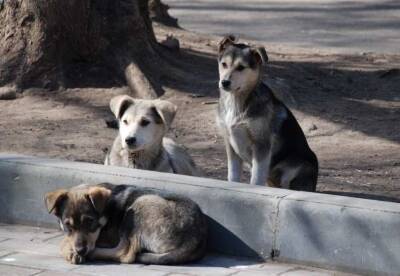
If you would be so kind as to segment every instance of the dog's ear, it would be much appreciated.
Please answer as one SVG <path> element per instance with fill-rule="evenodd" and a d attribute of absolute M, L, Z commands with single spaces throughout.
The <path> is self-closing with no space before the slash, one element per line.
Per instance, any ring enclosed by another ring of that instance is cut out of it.
<path fill-rule="evenodd" d="M 127 95 L 120 95 L 112 98 L 110 102 L 110 108 L 113 113 L 118 120 L 121 119 L 126 110 L 132 105 L 134 104 L 134 98 L 131 97 Z"/>
<path fill-rule="evenodd" d="M 67 199 L 68 195 L 68 191 L 65 189 L 59 189 L 54 191 L 46 193 L 44 199 L 46 207 L 49 213 L 53 214 L 57 216 L 61 216 L 61 212 L 60 208 L 64 200 Z"/>
<path fill-rule="evenodd" d="M 94 186 L 96 187 L 90 187 L 88 191 L 88 198 L 92 204 L 94 208 L 98 213 L 102 213 L 107 204 L 109 199 L 111 195 L 111 191 L 110 190 L 103 187 L 98 187 Z"/>
<path fill-rule="evenodd" d="M 231 35 L 227 35 L 219 42 L 218 47 L 218 53 L 220 54 L 230 45 L 234 44 L 236 40 L 235 36 Z"/>
<path fill-rule="evenodd" d="M 260 46 L 258 47 L 253 47 L 251 48 L 251 52 L 255 59 L 258 64 L 266 64 L 264 63 L 268 62 L 268 56 L 266 51 L 264 47 Z"/>
<path fill-rule="evenodd" d="M 156 115 L 160 117 L 162 121 L 157 122 L 157 118 L 155 121 L 157 123 L 164 123 L 167 129 L 171 126 L 177 110 L 177 106 L 174 104 L 168 101 L 162 100 L 156 100 L 154 104 Z"/>

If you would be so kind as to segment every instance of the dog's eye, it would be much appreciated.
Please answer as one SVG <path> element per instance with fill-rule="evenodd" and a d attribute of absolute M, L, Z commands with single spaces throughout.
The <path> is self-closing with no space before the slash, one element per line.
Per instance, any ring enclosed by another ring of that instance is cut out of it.
<path fill-rule="evenodd" d="M 67 232 L 71 232 L 72 230 L 72 226 L 70 222 L 69 221 L 65 221 L 64 224 L 65 229 Z"/>
<path fill-rule="evenodd" d="M 84 217 L 84 223 L 89 224 L 91 224 L 96 220 L 90 217 Z"/>
<path fill-rule="evenodd" d="M 142 119 L 140 123 L 141 126 L 143 127 L 147 126 L 150 122 L 150 121 L 143 119 Z"/>
<path fill-rule="evenodd" d="M 123 121 L 124 124 L 128 124 L 128 122 L 125 118 Z"/>
<path fill-rule="evenodd" d="M 222 66 L 223 68 L 227 68 L 227 64 L 224 62 L 222 62 Z"/>
<path fill-rule="evenodd" d="M 98 222 L 95 218 L 87 216 L 84 216 L 82 219 L 82 223 L 83 227 L 85 227 L 91 232 L 93 232 L 97 230 L 98 226 Z"/>
<path fill-rule="evenodd" d="M 238 65 L 240 66 L 237 66 L 236 70 L 238 71 L 242 71 L 246 68 L 242 65 Z"/>
<path fill-rule="evenodd" d="M 83 223 L 90 229 L 96 229 L 97 227 L 97 222 L 94 218 L 86 217 L 85 218 Z"/>

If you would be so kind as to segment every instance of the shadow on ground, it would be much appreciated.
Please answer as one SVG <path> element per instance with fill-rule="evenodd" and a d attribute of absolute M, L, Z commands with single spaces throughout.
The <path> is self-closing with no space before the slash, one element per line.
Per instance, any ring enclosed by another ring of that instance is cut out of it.
<path fill-rule="evenodd" d="M 275 61 L 272 54 L 272 60 L 266 67 L 266 73 L 263 79 L 282 79 L 289 88 L 289 92 L 294 98 L 296 103 L 296 109 L 306 114 L 321 118 L 342 125 L 346 129 L 361 132 L 369 136 L 380 137 L 400 144 L 400 127 L 397 123 L 400 117 L 400 96 L 398 90 L 400 86 L 400 72 L 395 69 L 384 69 L 374 62 L 379 61 L 379 57 L 373 56 L 335 56 L 333 62 L 331 57 L 325 62 L 308 62 L 280 60 Z M 218 97 L 218 77 L 216 57 L 191 50 L 184 50 L 179 58 L 172 62 L 173 66 L 182 68 L 184 74 L 166 77 L 166 85 L 174 89 L 193 94 L 201 94 L 212 97 Z M 400 57 L 395 61 L 400 68 Z"/>
<path fill-rule="evenodd" d="M 329 191 L 324 191 L 323 194 L 327 194 L 343 196 L 359 198 L 363 199 L 367 199 L 374 200 L 391 202 L 400 203 L 400 199 L 388 196 L 377 195 L 371 194 L 366 194 L 349 192 L 345 192 Z"/>

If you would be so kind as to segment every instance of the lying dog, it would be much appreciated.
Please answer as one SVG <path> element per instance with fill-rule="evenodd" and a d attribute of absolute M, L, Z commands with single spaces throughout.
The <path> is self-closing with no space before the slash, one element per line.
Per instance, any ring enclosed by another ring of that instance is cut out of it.
<path fill-rule="evenodd" d="M 105 165 L 111 165 L 173 173 L 189 175 L 199 175 L 196 167 L 192 159 L 186 152 L 184 148 L 176 144 L 172 139 L 164 137 L 173 121 L 177 108 L 174 104 L 163 100 L 147 100 L 135 99 L 126 95 L 114 97 L 110 103 L 110 108 L 119 122 L 119 134 L 114 141 L 113 145 L 105 160 Z"/>
<path fill-rule="evenodd" d="M 230 36 L 223 39 L 219 45 L 218 61 L 219 65 L 219 79 L 220 96 L 217 122 L 225 141 L 228 160 L 228 181 L 240 181 L 243 161 L 251 165 L 251 184 L 263 185 L 267 183 L 271 186 L 308 191 L 315 191 L 318 173 L 318 162 L 316 156 L 309 147 L 304 134 L 295 118 L 287 107 L 275 97 L 271 89 L 261 81 L 262 71 L 262 66 L 268 59 L 265 49 L 261 47 L 251 47 L 245 44 L 235 43 L 235 38 Z"/>
<path fill-rule="evenodd" d="M 63 189 L 50 192 L 45 195 L 45 201 L 48 212 L 58 217 L 61 228 L 65 231 L 66 235 L 61 245 L 61 253 L 70 263 L 79 264 L 85 262 L 86 258 L 96 260 L 110 260 L 125 263 L 137 262 L 147 264 L 178 264 L 194 261 L 202 257 L 206 252 L 207 229 L 206 219 L 197 204 L 187 198 L 174 195 L 163 194 L 153 191 L 125 185 L 114 185 L 105 183 L 96 185 L 79 185 L 68 190 Z"/>

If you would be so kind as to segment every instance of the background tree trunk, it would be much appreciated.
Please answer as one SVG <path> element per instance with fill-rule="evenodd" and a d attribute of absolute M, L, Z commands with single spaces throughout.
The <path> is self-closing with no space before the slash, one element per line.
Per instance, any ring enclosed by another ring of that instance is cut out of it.
<path fill-rule="evenodd" d="M 23 0 L 5 0 L 0 9 L 0 86 L 8 84 L 15 84 L 21 88 L 32 86 L 53 89 L 78 85 L 85 86 L 95 85 L 100 86 L 125 82 L 129 85 L 133 92 L 144 97 L 156 97 L 164 93 L 158 80 L 160 75 L 159 64 L 160 60 L 159 53 L 162 49 L 156 42 L 149 16 L 149 10 L 148 0 Z M 143 93 L 144 88 L 149 92 Z"/>
<path fill-rule="evenodd" d="M 149 0 L 149 4 L 150 18 L 154 21 L 161 23 L 168 26 L 174 27 L 178 27 L 177 21 L 179 21 L 175 18 L 170 16 L 168 12 L 169 8 L 169 6 L 161 2 L 161 0 Z"/>

